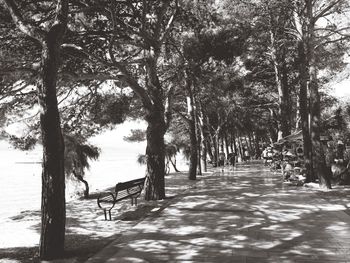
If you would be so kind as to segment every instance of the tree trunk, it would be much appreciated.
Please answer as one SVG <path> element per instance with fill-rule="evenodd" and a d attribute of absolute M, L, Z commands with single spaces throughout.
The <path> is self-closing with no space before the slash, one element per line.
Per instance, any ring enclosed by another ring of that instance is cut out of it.
<path fill-rule="evenodd" d="M 40 74 L 37 85 L 37 95 L 40 108 L 40 124 L 43 149 L 42 172 L 41 220 L 41 232 L 39 248 L 39 255 L 41 259 L 53 259 L 61 256 L 64 251 L 65 223 L 66 216 L 65 205 L 65 185 L 64 162 L 64 143 L 61 131 L 57 99 L 57 76 L 61 58 L 60 53 L 60 46 L 66 30 L 68 14 L 68 0 L 60 0 L 56 1 L 56 12 L 52 14 L 54 21 L 50 21 L 51 27 L 47 32 L 32 25 L 28 21 L 24 21 L 20 10 L 16 5 L 15 1 L 5 0 L 0 2 L 9 12 L 16 27 L 24 34 L 34 39 L 40 43 L 42 47 L 41 52 Z"/>
<path fill-rule="evenodd" d="M 220 151 L 223 152 L 224 152 L 224 135 L 222 132 L 222 137 L 221 135 L 219 141 L 221 142 L 220 145 Z"/>
<path fill-rule="evenodd" d="M 229 149 L 229 145 L 227 132 L 225 130 L 224 135 L 224 140 L 226 151 L 226 158 L 228 156 L 230 152 Z"/>
<path fill-rule="evenodd" d="M 194 96 L 193 89 L 193 84 L 192 77 L 190 73 L 186 71 L 185 74 L 186 78 L 187 78 L 186 82 L 187 100 L 187 123 L 189 132 L 190 140 L 190 159 L 189 172 L 188 176 L 189 180 L 196 180 L 197 169 L 198 165 L 198 147 L 196 127 L 195 101 Z"/>
<path fill-rule="evenodd" d="M 278 140 L 278 124 L 277 127 L 277 132 L 275 126 L 275 121 L 278 117 L 276 119 L 276 115 L 273 109 L 270 108 L 270 119 L 271 123 L 268 128 L 270 134 L 270 138 L 271 144 L 272 144 Z"/>
<path fill-rule="evenodd" d="M 89 196 L 89 185 L 87 181 L 83 179 L 85 178 L 81 177 L 83 176 L 79 174 L 74 171 L 73 172 L 74 176 L 80 181 L 84 184 L 85 188 L 84 193 L 84 198 L 88 198 Z"/>
<path fill-rule="evenodd" d="M 326 162 L 323 149 L 322 144 L 320 140 L 320 98 L 318 89 L 317 70 L 316 61 L 315 46 L 315 41 L 316 39 L 314 31 L 313 12 L 313 4 L 311 0 L 308 0 L 306 8 L 307 12 L 307 23 L 308 27 L 307 38 L 307 51 L 309 66 L 309 77 L 310 99 L 310 125 L 312 148 L 312 154 L 313 174 L 318 176 L 320 185 L 331 188 L 330 179 L 326 169 Z"/>
<path fill-rule="evenodd" d="M 197 145 L 196 126 L 194 120 L 188 120 L 189 131 L 190 141 L 190 159 L 189 176 L 189 180 L 196 180 L 197 166 L 198 157 L 198 153 L 197 149 L 198 149 Z"/>
<path fill-rule="evenodd" d="M 303 143 L 304 159 L 306 171 L 306 181 L 311 182 L 315 181 L 312 171 L 311 166 L 312 168 L 311 158 L 312 152 L 309 125 L 309 117 L 308 104 L 307 89 L 308 76 L 307 72 L 308 68 L 306 59 L 306 55 L 305 46 L 303 41 L 299 41 L 298 46 L 299 70 L 300 91 L 299 92 L 299 102 L 300 108 L 299 110 L 300 114 L 301 124 L 303 139 Z"/>
<path fill-rule="evenodd" d="M 208 136 L 206 142 L 207 146 L 207 150 L 209 157 L 213 164 L 214 164 L 214 160 L 215 162 L 214 158 L 215 158 L 213 151 L 213 146 L 212 148 L 213 141 L 212 136 L 210 132 L 208 132 Z"/>
<path fill-rule="evenodd" d="M 147 164 L 146 173 L 145 196 L 145 200 L 160 200 L 165 198 L 165 182 L 164 178 L 165 166 L 165 151 L 164 136 L 166 128 L 164 117 L 164 110 L 162 107 L 158 107 L 154 106 L 154 109 L 146 115 L 146 120 L 148 124 L 146 132 L 147 145 L 146 148 Z M 163 103 L 162 102 L 155 104 L 159 106 Z"/>
<path fill-rule="evenodd" d="M 288 82 L 286 72 L 282 72 L 283 66 L 280 65 L 278 54 L 276 47 L 276 42 L 274 33 L 270 30 L 271 50 L 271 58 L 273 63 L 275 74 L 275 80 L 278 92 L 279 105 L 278 112 L 277 120 L 278 126 L 278 135 L 277 140 L 279 140 L 286 136 L 290 134 L 289 121 L 290 111 L 288 103 Z M 286 63 L 283 55 L 282 60 L 284 64 Z"/>
<path fill-rule="evenodd" d="M 147 62 L 146 65 L 146 81 L 147 97 L 142 97 L 146 111 L 145 120 L 147 121 L 146 140 L 147 140 L 146 153 L 147 162 L 146 169 L 145 194 L 145 200 L 161 200 L 165 198 L 165 146 L 164 137 L 167 127 L 165 115 L 165 100 L 164 91 L 159 80 L 158 75 L 157 61 L 160 51 L 158 48 L 151 47 L 146 53 Z"/>
<path fill-rule="evenodd" d="M 202 170 L 205 172 L 207 172 L 207 146 L 205 134 L 204 129 L 204 121 L 203 114 L 200 103 L 199 105 L 199 109 L 198 124 L 198 128 L 200 136 L 200 145 L 201 143 L 200 151 L 201 149 L 200 155 L 200 159 Z"/>
<path fill-rule="evenodd" d="M 232 153 L 235 152 L 234 145 L 234 140 L 233 133 L 231 130 L 230 137 L 230 149 Z"/>
<path fill-rule="evenodd" d="M 202 175 L 202 170 L 201 155 L 202 151 L 201 147 L 201 143 L 200 143 L 202 139 L 201 138 L 201 134 L 199 130 L 199 125 L 200 127 L 198 120 L 198 116 L 196 116 L 196 124 L 197 146 L 197 161 L 198 175 Z"/>
<path fill-rule="evenodd" d="M 42 178 L 42 189 L 41 210 L 42 214 L 41 221 L 41 232 L 39 249 L 40 259 L 52 259 L 61 256 L 64 250 L 66 209 L 65 202 L 65 185 L 64 162 L 64 143 L 61 131 L 56 91 L 57 77 L 60 60 L 60 38 L 62 35 L 63 25 L 58 24 L 51 28 L 46 37 L 45 43 L 43 43 L 41 63 L 42 70 L 37 87 L 38 101 L 41 108 L 40 119 L 43 149 Z"/>
<path fill-rule="evenodd" d="M 234 132 L 231 133 L 233 148 L 233 152 L 234 150 L 236 157 L 238 155 L 238 151 L 236 142 L 236 138 Z"/>
<path fill-rule="evenodd" d="M 282 80 L 282 90 L 281 107 L 282 125 L 281 124 L 282 136 L 284 137 L 290 135 L 291 133 L 292 128 L 291 123 L 292 115 L 291 106 L 291 94 L 288 79 L 289 71 L 288 71 L 286 59 L 284 54 L 282 58 L 281 73 L 282 77 L 281 82 Z"/>
<path fill-rule="evenodd" d="M 173 167 L 175 172 L 180 172 L 177 168 L 176 163 L 176 159 L 173 161 L 170 157 L 169 160 Z"/>
<path fill-rule="evenodd" d="M 253 134 L 254 143 L 256 151 L 256 155 L 257 155 L 256 157 L 260 159 L 261 155 L 261 151 L 259 143 L 259 139 L 258 132 L 255 132 L 255 135 Z"/>
<path fill-rule="evenodd" d="M 250 151 L 251 155 L 250 153 L 251 156 L 253 153 L 254 157 L 256 154 L 256 150 L 252 143 L 251 135 L 252 134 L 248 133 L 248 139 Z"/>
<path fill-rule="evenodd" d="M 244 136 L 245 146 L 246 144 L 246 150 L 248 150 L 249 154 L 250 156 L 252 151 L 251 146 L 248 141 L 247 136 Z M 244 155 L 244 152 L 243 153 Z"/>
<path fill-rule="evenodd" d="M 244 151 L 242 143 L 241 136 L 238 137 L 239 152 L 240 153 L 241 161 L 245 160 L 244 159 Z"/>
<path fill-rule="evenodd" d="M 205 172 L 207 172 L 207 151 L 206 142 L 205 138 L 201 137 L 201 162 L 202 170 Z"/>
<path fill-rule="evenodd" d="M 218 154 L 219 153 L 218 140 L 217 135 L 213 136 L 212 136 L 213 152 L 213 158 L 214 162 L 213 163 L 215 167 L 218 166 L 219 157 Z"/>
<path fill-rule="evenodd" d="M 319 181 L 320 185 L 321 185 L 329 189 L 331 188 L 331 184 L 328 171 L 326 168 L 326 162 L 323 148 L 322 144 L 320 140 L 320 99 L 318 91 L 318 86 L 316 81 L 311 78 L 310 83 L 310 96 L 311 118 L 311 137 L 313 153 L 312 158 L 313 170 L 313 174 L 318 176 Z"/>

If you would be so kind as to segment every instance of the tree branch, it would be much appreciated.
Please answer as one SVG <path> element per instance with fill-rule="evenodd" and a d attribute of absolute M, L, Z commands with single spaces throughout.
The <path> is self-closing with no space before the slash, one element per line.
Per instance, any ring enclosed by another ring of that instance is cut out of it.
<path fill-rule="evenodd" d="M 320 18 L 324 16 L 329 14 L 328 12 L 328 14 L 326 13 L 332 9 L 332 8 L 344 0 L 337 0 L 332 3 L 331 3 L 317 14 L 314 18 L 314 22 L 315 22 Z"/>
<path fill-rule="evenodd" d="M 9 12 L 11 16 L 13 21 L 18 29 L 23 33 L 34 39 L 38 40 L 41 43 L 43 43 L 46 35 L 46 32 L 38 28 L 33 26 L 25 21 L 22 16 L 17 6 L 13 0 L 0 0 L 0 2 Z"/>

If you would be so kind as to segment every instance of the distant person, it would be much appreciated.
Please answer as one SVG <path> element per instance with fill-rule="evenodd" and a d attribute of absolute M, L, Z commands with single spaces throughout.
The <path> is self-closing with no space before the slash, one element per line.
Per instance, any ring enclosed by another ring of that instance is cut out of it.
<path fill-rule="evenodd" d="M 264 161 L 264 166 L 267 166 L 268 155 L 268 151 L 267 148 L 263 148 L 265 149 L 262 151 L 262 157 Z"/>
<path fill-rule="evenodd" d="M 250 160 L 250 155 L 248 150 L 247 148 L 244 152 L 244 158 L 246 162 Z"/>
<path fill-rule="evenodd" d="M 235 164 L 235 160 L 236 156 L 235 152 L 231 152 L 233 153 L 229 153 L 228 156 L 228 160 L 230 165 L 234 166 Z"/>
<path fill-rule="evenodd" d="M 217 165 L 221 166 L 224 166 L 225 162 L 226 156 L 224 152 L 220 152 L 219 155 L 219 164 Z"/>

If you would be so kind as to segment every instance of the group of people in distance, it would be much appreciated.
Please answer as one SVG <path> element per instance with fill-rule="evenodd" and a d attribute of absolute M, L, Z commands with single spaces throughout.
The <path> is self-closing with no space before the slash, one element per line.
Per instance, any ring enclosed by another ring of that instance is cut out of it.
<path fill-rule="evenodd" d="M 226 161 L 226 156 L 224 152 L 220 152 L 219 155 L 218 162 L 218 166 L 225 166 L 225 164 L 230 164 L 228 165 L 234 166 L 235 164 L 236 154 L 233 152 L 228 154 L 227 159 Z"/>
<path fill-rule="evenodd" d="M 228 165 L 234 166 L 236 161 L 236 156 L 238 155 L 234 152 L 229 153 L 226 160 L 226 156 L 224 152 L 223 151 L 219 153 L 218 164 L 218 166 L 223 166 L 226 164 L 230 164 Z M 244 154 L 242 157 L 242 161 L 246 162 L 250 160 L 251 159 L 250 154 L 248 150 L 249 149 L 244 149 L 243 154 Z"/>
<path fill-rule="evenodd" d="M 267 147 L 265 148 L 264 148 L 262 152 L 262 156 L 264 160 L 264 165 L 267 166 L 270 160 L 271 162 L 274 155 L 274 153 L 272 147 Z"/>

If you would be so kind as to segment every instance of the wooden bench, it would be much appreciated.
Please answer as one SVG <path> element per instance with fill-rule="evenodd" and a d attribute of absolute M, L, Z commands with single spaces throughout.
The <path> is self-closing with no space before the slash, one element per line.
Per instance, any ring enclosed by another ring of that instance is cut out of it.
<path fill-rule="evenodd" d="M 131 198 L 131 205 L 137 205 L 137 199 L 140 195 L 143 189 L 145 178 L 141 178 L 133 180 L 116 184 L 114 193 L 112 192 L 103 192 L 98 195 L 97 201 L 98 207 L 104 211 L 105 220 L 107 220 L 107 212 L 109 216 L 109 220 L 111 220 L 111 211 L 117 202 L 121 201 L 128 198 Z"/>

